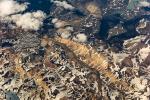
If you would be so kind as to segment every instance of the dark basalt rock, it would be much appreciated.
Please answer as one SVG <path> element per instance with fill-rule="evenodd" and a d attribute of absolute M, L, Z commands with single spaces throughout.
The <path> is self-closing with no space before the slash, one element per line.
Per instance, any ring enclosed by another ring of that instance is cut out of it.
<path fill-rule="evenodd" d="M 9 78 L 14 77 L 15 74 L 13 72 L 9 71 L 8 72 L 7 71 L 3 77 L 5 78 Z"/>
<path fill-rule="evenodd" d="M 55 96 L 60 93 L 59 90 L 55 89 L 52 93 L 53 96 Z"/>
<path fill-rule="evenodd" d="M 126 67 L 124 66 L 129 67 L 133 67 L 133 63 L 130 57 L 126 57 L 122 62 L 122 66 L 123 66 Z"/>
<path fill-rule="evenodd" d="M 146 58 L 142 63 L 142 65 L 149 66 L 150 64 L 150 52 L 149 54 Z"/>

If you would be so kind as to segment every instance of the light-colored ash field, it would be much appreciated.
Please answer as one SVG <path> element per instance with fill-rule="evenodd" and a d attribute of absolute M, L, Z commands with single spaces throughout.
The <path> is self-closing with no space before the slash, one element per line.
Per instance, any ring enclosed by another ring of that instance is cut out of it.
<path fill-rule="evenodd" d="M 0 0 L 0 100 L 150 100 L 150 0 Z"/>

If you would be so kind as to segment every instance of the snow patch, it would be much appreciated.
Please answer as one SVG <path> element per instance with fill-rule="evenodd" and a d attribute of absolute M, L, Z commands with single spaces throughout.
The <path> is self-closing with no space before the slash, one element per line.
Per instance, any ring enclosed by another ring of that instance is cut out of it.
<path fill-rule="evenodd" d="M 135 90 L 137 91 L 141 91 L 145 89 L 148 81 L 146 79 L 142 78 L 135 77 L 135 78 L 131 80 L 131 85 L 133 85 Z"/>
<path fill-rule="evenodd" d="M 141 60 L 145 60 L 146 59 L 150 52 L 150 46 L 147 46 L 147 47 L 140 49 L 138 53 Z"/>
<path fill-rule="evenodd" d="M 113 60 L 115 63 L 119 63 L 124 59 L 129 56 L 129 54 L 123 53 L 115 53 L 111 52 L 111 57 L 112 55 Z"/>

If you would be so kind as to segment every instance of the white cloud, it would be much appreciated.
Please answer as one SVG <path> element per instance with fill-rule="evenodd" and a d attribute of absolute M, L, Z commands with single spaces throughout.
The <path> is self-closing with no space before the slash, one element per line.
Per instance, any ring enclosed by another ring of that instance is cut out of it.
<path fill-rule="evenodd" d="M 71 30 L 69 30 L 65 28 L 61 28 L 57 30 L 57 33 L 61 35 L 62 38 L 69 38 L 71 35 Z"/>
<path fill-rule="evenodd" d="M 145 6 L 144 7 L 150 6 L 150 3 L 146 1 L 142 1 L 138 4 L 141 6 Z"/>
<path fill-rule="evenodd" d="M 59 19 L 56 18 L 52 19 L 52 21 L 53 25 L 55 23 L 59 21 L 57 20 Z"/>
<path fill-rule="evenodd" d="M 43 21 L 46 16 L 45 13 L 42 12 L 42 11 L 39 11 L 30 13 L 29 12 L 24 14 L 20 14 L 12 15 L 11 18 L 14 23 L 16 23 L 16 26 L 20 27 L 26 30 L 37 30 L 43 25 Z"/>
<path fill-rule="evenodd" d="M 55 28 L 61 28 L 66 26 L 67 24 L 68 26 L 68 23 L 64 21 L 56 19 L 53 19 L 52 22 L 53 23 Z"/>
<path fill-rule="evenodd" d="M 65 28 L 67 29 L 65 30 L 72 31 L 70 32 L 74 31 L 73 27 L 69 26 Z"/>
<path fill-rule="evenodd" d="M 54 3 L 58 6 L 60 6 L 65 8 L 66 9 L 73 10 L 75 8 L 73 6 L 69 4 L 65 1 L 62 1 L 52 0 L 50 1 Z"/>
<path fill-rule="evenodd" d="M 75 38 L 72 38 L 76 41 L 81 42 L 86 42 L 87 40 L 87 36 L 84 34 L 77 34 Z"/>
<path fill-rule="evenodd" d="M 54 24 L 55 28 L 60 28 L 65 26 L 65 22 L 61 21 L 59 21 Z"/>
<path fill-rule="evenodd" d="M 62 39 L 63 38 L 67 38 L 66 39 L 70 37 L 71 35 L 72 34 L 68 31 L 64 32 L 61 34 Z"/>
<path fill-rule="evenodd" d="M 43 20 L 45 19 L 46 15 L 44 12 L 40 11 L 33 12 L 29 12 L 22 14 L 17 14 L 15 13 L 20 13 L 26 10 L 27 8 L 28 3 L 25 3 L 21 4 L 14 0 L 0 0 L 0 20 L 4 22 L 11 22 L 15 23 L 16 26 L 26 30 L 38 30 L 43 24 Z"/>
<path fill-rule="evenodd" d="M 0 0 L 0 17 L 4 17 L 9 15 L 12 14 L 24 11 L 27 7 L 27 3 L 21 4 L 20 4 L 17 2 L 13 0 Z"/>

